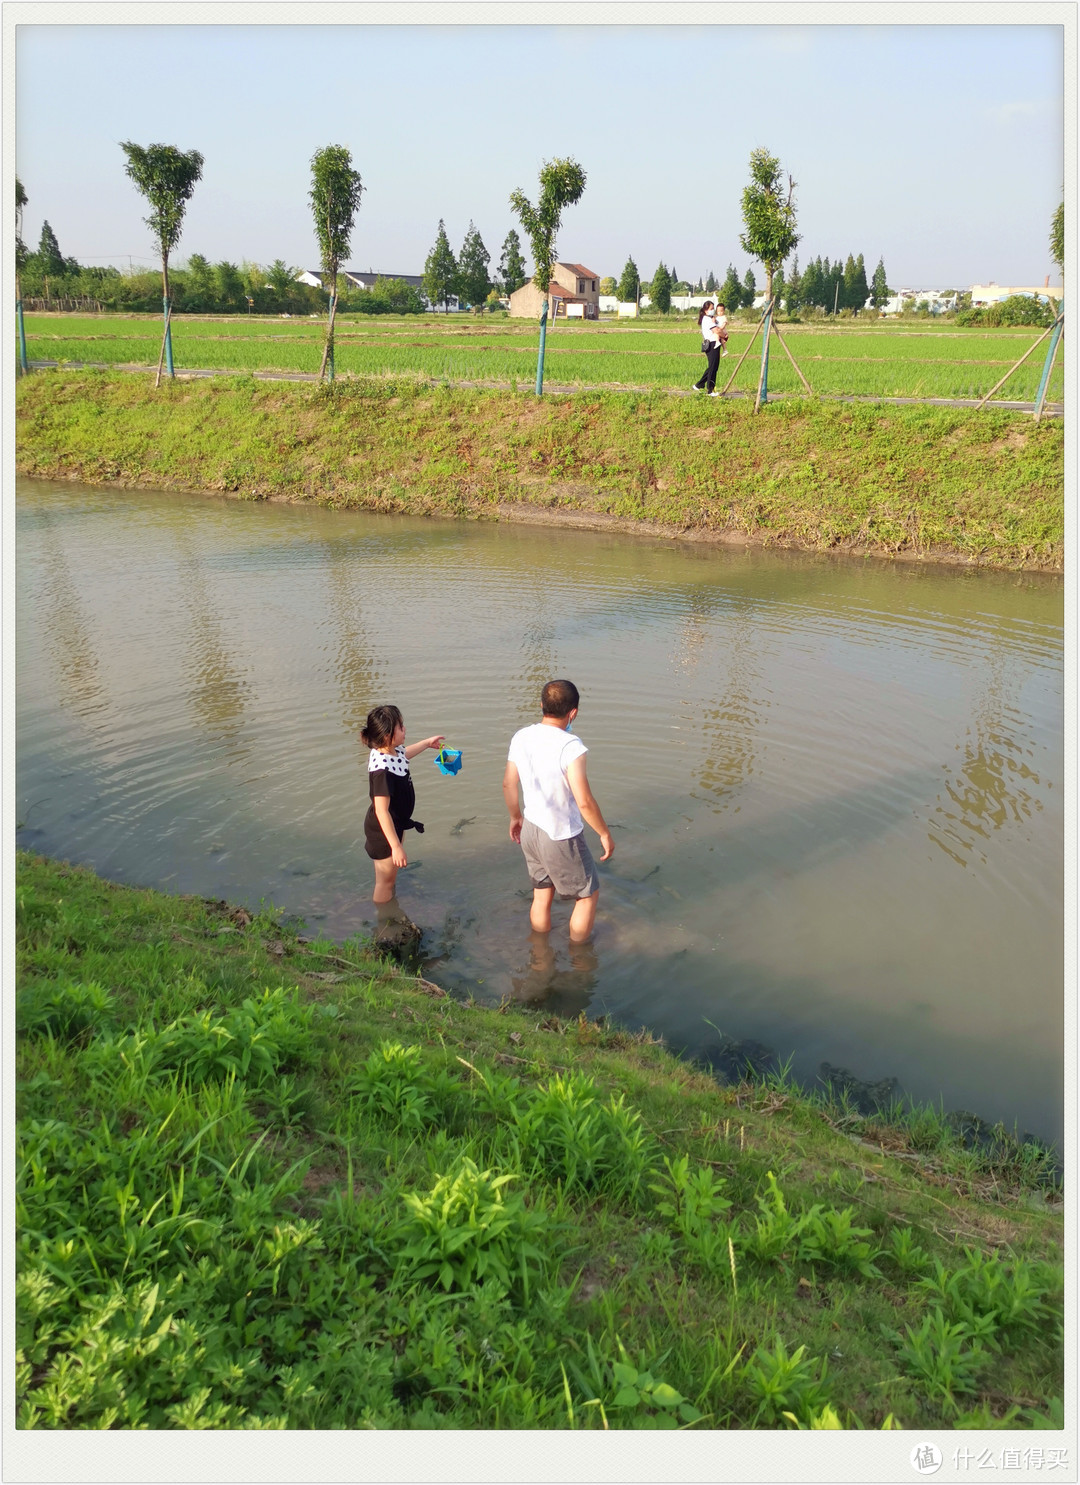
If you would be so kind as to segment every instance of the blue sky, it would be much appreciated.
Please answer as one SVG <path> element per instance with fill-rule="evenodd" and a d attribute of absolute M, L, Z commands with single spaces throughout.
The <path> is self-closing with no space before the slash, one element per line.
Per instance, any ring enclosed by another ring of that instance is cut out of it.
<path fill-rule="evenodd" d="M 869 272 L 883 254 L 892 287 L 1057 281 L 1046 242 L 1063 181 L 1063 31 L 1057 26 L 320 26 L 26 25 L 17 30 L 16 159 L 29 198 L 23 235 L 32 248 L 47 217 L 65 254 L 86 262 L 153 261 L 143 204 L 124 175 L 120 139 L 200 149 L 206 160 L 177 254 L 317 266 L 308 200 L 310 155 L 328 142 L 348 146 L 366 187 L 353 238 L 351 267 L 419 273 L 443 217 L 455 252 L 473 219 L 495 261 L 514 220 L 506 198 L 517 185 L 532 197 L 541 160 L 570 153 L 589 176 L 585 196 L 564 216 L 559 255 L 617 276 L 630 253 L 646 277 L 662 259 L 686 278 L 750 264 L 738 244 L 740 199 L 752 147 L 766 145 L 798 182 L 800 258 L 864 252 Z"/>

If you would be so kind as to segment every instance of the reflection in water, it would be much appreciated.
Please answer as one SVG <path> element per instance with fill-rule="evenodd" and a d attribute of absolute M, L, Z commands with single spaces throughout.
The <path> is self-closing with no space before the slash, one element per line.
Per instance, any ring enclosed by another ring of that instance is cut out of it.
<path fill-rule="evenodd" d="M 980 862 L 986 863 L 986 854 L 979 842 L 988 842 L 992 833 L 1008 823 L 1028 820 L 1044 807 L 1035 794 L 1043 785 L 1039 777 L 1025 762 L 1016 734 L 1024 735 L 1023 713 L 1011 703 L 1008 656 L 995 649 L 986 661 L 987 678 L 966 729 L 964 742 L 955 746 L 962 756 L 958 766 L 945 765 L 946 775 L 928 831 L 929 839 L 957 864 L 967 867 L 975 851 Z"/>
<path fill-rule="evenodd" d="M 40 521 L 44 579 L 39 620 L 56 676 L 58 701 L 87 722 L 108 708 L 108 699 L 101 681 L 99 659 L 91 637 L 90 628 L 61 541 L 50 514 L 42 511 Z"/>
<path fill-rule="evenodd" d="M 372 587 L 370 575 L 365 566 L 357 561 L 355 545 L 325 542 L 327 583 L 330 596 L 330 615 L 337 633 L 338 645 L 335 666 L 342 708 L 341 721 L 346 731 L 356 738 L 365 723 L 369 710 L 380 701 L 383 678 L 379 662 L 374 655 L 363 617 L 365 599 L 370 601 Z M 383 613 L 384 626 L 389 620 L 389 614 Z M 360 750 L 365 760 L 368 754 Z"/>
<path fill-rule="evenodd" d="M 233 759 L 245 756 L 247 750 L 237 747 L 250 687 L 239 666 L 232 658 L 223 637 L 226 626 L 217 609 L 212 588 L 205 580 L 203 557 L 196 552 L 187 531 L 177 530 L 175 539 L 184 554 L 178 565 L 183 602 L 189 616 L 192 642 L 184 648 L 183 667 L 187 684 L 187 696 L 194 718 L 213 740 L 223 745 Z"/>
<path fill-rule="evenodd" d="M 737 793 L 752 775 L 764 723 L 760 715 L 763 705 L 757 695 L 761 679 L 756 663 L 756 646 L 760 637 L 750 606 L 740 603 L 737 615 L 727 634 L 725 652 L 728 665 L 728 685 L 713 704 L 700 707 L 701 727 L 700 760 L 693 797 L 704 798 L 718 814 L 733 805 L 733 813 L 738 813 Z"/>
<path fill-rule="evenodd" d="M 592 999 L 599 969 L 599 960 L 593 940 L 556 949 L 551 934 L 530 931 L 527 963 L 511 972 L 512 1000 L 534 1007 L 541 1006 L 565 1019 L 575 1018 L 587 1009 Z"/>

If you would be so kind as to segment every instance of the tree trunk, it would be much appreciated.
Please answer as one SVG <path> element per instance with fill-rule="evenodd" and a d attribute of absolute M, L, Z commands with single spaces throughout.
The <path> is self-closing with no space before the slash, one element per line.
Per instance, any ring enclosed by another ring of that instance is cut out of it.
<path fill-rule="evenodd" d="M 169 376 L 173 375 L 170 334 L 171 308 L 168 273 L 168 254 L 163 249 L 162 258 L 164 319 L 163 337 L 155 379 L 155 388 L 159 387 L 163 363 L 168 352 L 168 366 Z"/>
<path fill-rule="evenodd" d="M 332 284 L 327 333 L 319 374 L 319 380 L 322 381 L 329 363 L 331 370 L 331 381 L 333 377 L 333 349 L 334 323 L 337 302 L 336 279 L 336 269 L 331 280 Z"/>

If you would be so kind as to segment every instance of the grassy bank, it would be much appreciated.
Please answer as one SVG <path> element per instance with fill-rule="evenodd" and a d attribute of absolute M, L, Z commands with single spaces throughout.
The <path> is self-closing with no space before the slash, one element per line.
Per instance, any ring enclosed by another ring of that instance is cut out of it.
<path fill-rule="evenodd" d="M 1040 330 L 964 330 L 954 326 L 854 322 L 830 327 L 815 322 L 787 325 L 784 331 L 815 394 L 978 398 L 988 392 L 1038 338 Z M 421 317 L 348 317 L 338 320 L 336 355 L 338 372 L 353 375 L 413 375 L 439 379 L 491 382 L 530 381 L 535 375 L 537 328 L 533 321 L 451 315 Z M 547 378 L 562 385 L 684 390 L 704 370 L 694 316 L 685 319 L 629 322 L 558 322 L 549 329 L 546 354 Z M 322 321 L 179 317 L 173 321 L 174 354 L 179 368 L 318 372 L 326 326 Z M 28 315 L 28 348 L 31 359 L 156 366 L 160 349 L 161 319 Z M 1042 370 L 1045 352 L 1034 354 L 996 395 L 1006 400 L 1033 400 Z M 756 317 L 732 323 L 728 359 L 721 364 L 725 382 L 756 331 Z M 781 349 L 770 357 L 770 386 L 775 392 L 798 393 L 801 384 Z M 740 389 L 756 389 L 759 357 L 749 355 L 734 384 Z M 1057 366 L 1048 389 L 1052 401 L 1063 396 L 1063 369 Z"/>
<path fill-rule="evenodd" d="M 266 913 L 109 885 L 88 872 L 23 854 L 18 859 L 17 1419 L 23 1428 L 805 1428 L 1062 1427 L 1061 1218 L 1043 1195 L 1020 1183 L 1021 1157 L 964 1154 L 921 1123 L 894 1129 L 818 1104 L 779 1084 L 722 1088 L 651 1041 L 602 1024 L 465 1006 L 371 958 L 362 945 L 306 941 Z"/>
<path fill-rule="evenodd" d="M 785 401 L 754 415 L 748 403 L 630 393 L 591 393 L 537 400 L 527 393 L 433 386 L 418 378 L 368 378 L 337 382 L 333 388 L 257 382 L 248 377 L 169 383 L 156 392 L 143 379 L 108 372 L 55 371 L 23 378 L 17 390 L 17 468 L 39 476 L 233 492 L 245 498 L 312 501 L 337 507 L 492 517 L 513 508 L 565 519 L 616 519 L 692 538 L 732 536 L 814 548 L 928 556 L 1017 567 L 1060 568 L 1063 549 L 1063 428 L 1002 412 Z"/>

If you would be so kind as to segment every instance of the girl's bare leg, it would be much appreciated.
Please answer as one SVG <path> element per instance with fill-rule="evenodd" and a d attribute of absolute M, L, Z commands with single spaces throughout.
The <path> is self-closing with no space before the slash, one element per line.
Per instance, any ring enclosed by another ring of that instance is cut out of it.
<path fill-rule="evenodd" d="M 375 875 L 375 885 L 373 899 L 374 903 L 387 903 L 395 896 L 397 869 L 390 857 L 374 861 Z"/>
<path fill-rule="evenodd" d="M 547 888 L 534 888 L 532 905 L 530 911 L 530 923 L 533 930 L 539 933 L 547 933 L 551 927 L 551 909 L 554 896 L 554 887 Z"/>

